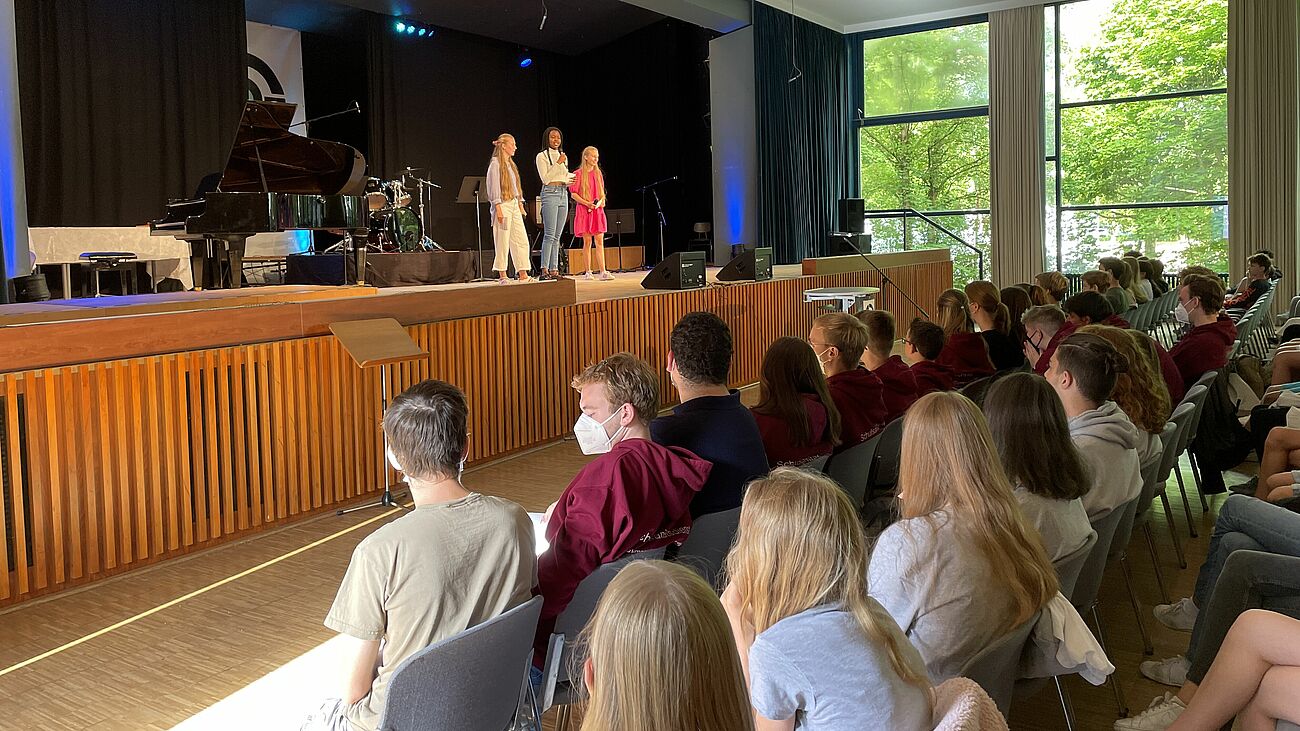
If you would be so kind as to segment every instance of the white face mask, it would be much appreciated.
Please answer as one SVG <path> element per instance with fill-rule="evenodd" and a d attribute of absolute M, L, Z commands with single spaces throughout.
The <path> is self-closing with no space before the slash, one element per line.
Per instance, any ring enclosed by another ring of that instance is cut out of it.
<path fill-rule="evenodd" d="M 595 455 L 609 452 L 614 442 L 624 431 L 625 427 L 620 427 L 613 436 L 608 435 L 604 427 L 609 421 L 617 417 L 621 412 L 621 407 L 601 423 L 584 412 L 574 424 L 573 432 L 584 455 Z"/>
<path fill-rule="evenodd" d="M 829 347 L 820 353 L 816 354 L 819 364 L 824 375 L 826 374 L 827 370 L 827 362 L 822 360 L 822 356 L 829 352 L 831 348 Z"/>
<path fill-rule="evenodd" d="M 1190 320 L 1189 311 L 1187 310 L 1185 305 L 1180 303 L 1175 309 L 1174 312 L 1175 319 L 1181 324 L 1190 324 Z"/>

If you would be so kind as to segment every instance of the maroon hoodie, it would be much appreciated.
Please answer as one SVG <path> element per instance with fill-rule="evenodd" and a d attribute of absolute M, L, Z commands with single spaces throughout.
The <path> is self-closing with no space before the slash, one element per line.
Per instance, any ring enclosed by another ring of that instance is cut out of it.
<path fill-rule="evenodd" d="M 995 368 L 990 358 L 985 340 L 977 333 L 957 333 L 949 336 L 936 361 L 951 368 L 955 386 L 962 387 L 979 378 L 994 374 Z"/>
<path fill-rule="evenodd" d="M 954 382 L 951 369 L 947 366 L 934 360 L 925 360 L 912 364 L 910 369 L 917 385 L 917 398 L 937 391 L 948 391 L 954 389 Z"/>
<path fill-rule="evenodd" d="M 872 371 L 881 381 L 884 387 L 884 398 L 887 414 L 887 423 L 901 416 L 919 396 L 916 377 L 911 369 L 905 364 L 900 356 L 892 356 L 880 366 Z"/>
<path fill-rule="evenodd" d="M 769 466 L 773 468 L 783 465 L 799 465 L 819 456 L 832 454 L 832 450 L 827 409 L 815 394 L 801 394 L 813 443 L 800 446 L 795 445 L 792 426 L 778 417 L 751 410 L 762 437 Z"/>
<path fill-rule="evenodd" d="M 1161 372 L 1168 389 L 1171 404 L 1176 405 L 1182 401 L 1186 391 L 1186 385 L 1176 364 L 1168 351 L 1158 341 L 1154 341 L 1159 360 Z"/>
<path fill-rule="evenodd" d="M 1042 351 L 1039 358 L 1034 367 L 1034 371 L 1040 375 L 1044 375 L 1049 368 L 1051 358 L 1061 341 L 1068 337 L 1076 331 L 1079 326 L 1067 320 L 1058 331 L 1052 337 Z"/>
<path fill-rule="evenodd" d="M 831 376 L 827 380 L 831 397 L 841 417 L 841 443 L 834 451 L 839 452 L 866 441 L 879 433 L 888 422 L 884 396 L 884 388 L 879 378 L 869 370 L 859 367 Z"/>
<path fill-rule="evenodd" d="M 1221 316 L 1213 322 L 1193 328 L 1175 343 L 1169 354 L 1179 371 L 1185 386 L 1192 384 L 1205 373 L 1223 367 L 1227 360 L 1228 351 L 1237 335 L 1237 329 L 1230 319 Z"/>
<path fill-rule="evenodd" d="M 559 498 L 545 529 L 550 548 L 538 558 L 538 586 L 535 591 L 544 601 L 535 641 L 535 665 L 544 662 L 547 642 L 557 618 L 569 604 L 579 583 L 602 565 L 632 553 L 683 543 L 691 530 L 690 503 L 705 482 L 713 465 L 683 448 L 661 446 L 647 439 L 624 439 L 581 469 Z"/>
<path fill-rule="evenodd" d="M 1122 317 L 1114 314 L 1104 320 L 1101 324 L 1102 324 L 1123 329 L 1131 329 L 1131 323 Z"/>

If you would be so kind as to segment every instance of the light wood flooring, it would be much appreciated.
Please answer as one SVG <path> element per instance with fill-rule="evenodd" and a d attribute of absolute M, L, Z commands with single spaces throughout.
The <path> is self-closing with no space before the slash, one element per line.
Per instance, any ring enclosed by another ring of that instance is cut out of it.
<path fill-rule="evenodd" d="M 0 729 L 296 729 L 301 716 L 332 689 L 329 673 L 333 634 L 321 624 L 355 545 L 396 513 L 375 509 L 338 517 L 327 515 L 14 608 L 0 615 Z M 512 499 L 534 512 L 555 499 L 585 460 L 573 442 L 567 441 L 469 472 L 465 481 L 471 489 Z M 1119 571 L 1109 571 L 1102 592 L 1102 607 L 1111 653 L 1131 709 L 1136 713 L 1166 689 L 1139 677 L 1141 645 Z M 1172 486 L 1177 527 L 1185 541 L 1189 569 L 1178 569 L 1162 513 L 1156 510 L 1156 534 L 1170 595 L 1174 599 L 1190 594 L 1208 540 L 1213 514 L 1203 515 L 1194 495 L 1192 499 L 1201 538 L 1189 541 L 1176 486 Z M 1150 617 L 1149 608 L 1160 600 L 1148 554 L 1140 532 L 1134 532 L 1130 555 L 1147 626 L 1154 638 L 1156 659 L 1184 651 L 1188 635 L 1165 630 Z M 1109 729 L 1117 713 L 1108 687 L 1094 688 L 1073 676 L 1068 683 L 1083 729 Z M 1015 704 L 1012 729 L 1064 729 L 1056 696 L 1050 686 L 1033 698 Z"/>

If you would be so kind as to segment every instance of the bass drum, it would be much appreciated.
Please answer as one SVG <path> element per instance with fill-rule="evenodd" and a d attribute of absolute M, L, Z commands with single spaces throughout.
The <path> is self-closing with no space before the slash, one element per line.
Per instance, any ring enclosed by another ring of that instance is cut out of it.
<path fill-rule="evenodd" d="M 392 210 L 387 221 L 388 241 L 396 243 L 398 252 L 411 252 L 424 251 L 423 241 L 424 237 L 423 225 L 417 213 L 413 209 L 400 207 Z"/>

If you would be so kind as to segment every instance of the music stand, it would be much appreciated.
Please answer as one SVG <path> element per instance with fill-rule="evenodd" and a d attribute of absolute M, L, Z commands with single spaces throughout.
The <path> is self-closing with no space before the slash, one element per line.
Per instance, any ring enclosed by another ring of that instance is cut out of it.
<path fill-rule="evenodd" d="M 606 209 L 607 225 L 611 232 L 615 234 L 619 253 L 619 265 L 617 271 L 621 272 L 625 271 L 622 260 L 622 249 L 621 234 L 626 233 L 636 233 L 635 221 L 636 215 L 634 209 Z"/>
<path fill-rule="evenodd" d="M 409 336 L 401 325 L 392 317 L 331 323 L 329 329 L 356 364 L 362 369 L 376 367 L 380 368 L 381 390 L 381 410 L 379 415 L 381 424 L 389 402 L 388 389 L 388 365 L 428 356 Z M 363 509 L 375 507 L 392 507 L 407 508 L 393 500 L 389 476 L 390 466 L 387 461 L 388 441 L 385 432 L 383 438 L 384 453 L 383 458 L 384 490 L 379 499 L 375 502 L 336 511 L 337 516 Z"/>
<path fill-rule="evenodd" d="M 474 204 L 477 247 L 478 255 L 476 265 L 478 275 L 473 282 L 491 281 L 483 273 L 481 214 L 479 206 L 481 201 L 481 194 L 484 190 L 486 185 L 486 176 L 465 176 L 462 180 L 455 203 Z"/>

